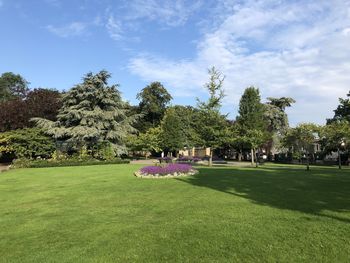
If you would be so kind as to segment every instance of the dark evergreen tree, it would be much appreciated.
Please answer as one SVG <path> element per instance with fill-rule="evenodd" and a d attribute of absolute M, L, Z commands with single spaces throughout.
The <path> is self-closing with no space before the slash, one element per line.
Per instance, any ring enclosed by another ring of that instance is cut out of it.
<path fill-rule="evenodd" d="M 96 74 L 89 73 L 83 78 L 83 82 L 77 85 L 64 95 L 63 100 L 63 105 L 59 111 L 56 122 L 40 118 L 33 118 L 37 125 L 58 140 L 70 143 L 78 149 L 85 147 L 92 151 L 99 145 L 111 144 L 116 154 L 119 155 L 126 152 L 125 142 L 129 133 L 136 132 L 132 125 L 135 121 L 136 115 L 128 116 L 127 114 L 126 103 L 122 101 L 120 93 L 117 85 L 108 86 L 108 81 L 110 74 L 104 70 Z"/>
<path fill-rule="evenodd" d="M 144 114 L 137 125 L 138 129 L 143 132 L 151 127 L 155 127 L 159 125 L 164 115 L 167 106 L 172 99 L 172 97 L 163 85 L 159 82 L 152 82 L 147 86 L 139 93 L 137 95 L 137 99 L 140 100 L 139 107 L 139 113 Z"/>
<path fill-rule="evenodd" d="M 186 143 L 186 135 L 184 132 L 185 127 L 183 122 L 182 122 L 180 117 L 176 113 L 174 108 L 168 108 L 161 123 L 162 136 L 162 141 L 163 149 L 172 152 L 176 151 L 176 152 L 184 147 Z"/>

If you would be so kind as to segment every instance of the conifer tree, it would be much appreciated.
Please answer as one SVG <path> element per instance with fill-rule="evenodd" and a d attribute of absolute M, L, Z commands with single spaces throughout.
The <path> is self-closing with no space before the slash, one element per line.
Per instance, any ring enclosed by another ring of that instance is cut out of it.
<path fill-rule="evenodd" d="M 100 145 L 106 145 L 106 143 L 111 145 L 116 155 L 120 155 L 126 151 L 125 141 L 129 133 L 136 132 L 132 125 L 137 117 L 136 115 L 130 116 L 127 115 L 126 103 L 122 101 L 120 93 L 117 85 L 108 86 L 108 80 L 111 75 L 106 71 L 101 71 L 97 74 L 89 73 L 83 78 L 83 82 L 73 87 L 63 98 L 63 104 L 57 116 L 57 121 L 51 121 L 46 119 L 38 118 L 33 119 L 37 125 L 58 140 L 69 143 L 78 150 L 84 147 L 90 150 L 96 149 Z"/>

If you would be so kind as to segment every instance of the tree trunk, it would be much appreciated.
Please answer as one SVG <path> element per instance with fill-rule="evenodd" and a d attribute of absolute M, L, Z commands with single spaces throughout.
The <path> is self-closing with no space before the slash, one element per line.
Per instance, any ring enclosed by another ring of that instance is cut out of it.
<path fill-rule="evenodd" d="M 239 150 L 238 155 L 238 161 L 241 162 L 242 160 L 242 150 Z"/>
<path fill-rule="evenodd" d="M 306 156 L 307 162 L 307 166 L 306 170 L 309 171 L 310 169 L 309 164 L 310 166 L 309 161 L 309 153 L 307 152 Z"/>
<path fill-rule="evenodd" d="M 255 159 L 256 169 L 258 167 L 259 163 L 258 162 L 258 158 L 256 149 L 254 149 Z"/>
<path fill-rule="evenodd" d="M 208 166 L 212 166 L 212 161 L 213 153 L 211 147 L 210 149 L 210 154 L 208 164 Z"/>
<path fill-rule="evenodd" d="M 255 149 L 251 148 L 251 164 L 253 167 L 254 163 L 254 150 Z"/>
<path fill-rule="evenodd" d="M 341 169 L 342 169 L 341 164 L 341 159 L 340 150 L 338 147 L 338 168 Z"/>

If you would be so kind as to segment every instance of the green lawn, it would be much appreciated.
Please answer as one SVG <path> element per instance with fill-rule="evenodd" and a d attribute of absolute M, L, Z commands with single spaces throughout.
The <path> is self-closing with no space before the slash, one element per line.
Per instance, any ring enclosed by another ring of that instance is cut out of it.
<path fill-rule="evenodd" d="M 184 178 L 151 180 L 136 178 L 131 174 L 141 166 L 131 165 L 106 165 L 102 166 L 29 169 L 13 170 L 0 174 L 0 262 L 235 262 L 350 262 L 350 170 L 339 171 L 335 168 L 313 168 L 309 173 L 301 167 L 266 166 L 259 168 L 229 168 L 225 167 L 201 168 L 199 175 Z"/>

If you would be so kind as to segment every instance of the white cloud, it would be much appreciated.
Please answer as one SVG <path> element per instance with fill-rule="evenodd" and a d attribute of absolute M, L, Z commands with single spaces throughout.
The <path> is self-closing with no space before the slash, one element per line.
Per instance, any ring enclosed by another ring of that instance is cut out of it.
<path fill-rule="evenodd" d="M 181 0 L 133 0 L 128 2 L 127 7 L 129 11 L 127 15 L 127 19 L 130 20 L 147 19 L 153 21 L 157 21 L 164 24 L 168 26 L 177 26 L 184 25 L 192 13 L 196 11 L 201 5 L 201 1 L 197 0 L 190 4 L 189 1 Z"/>
<path fill-rule="evenodd" d="M 106 26 L 108 32 L 111 38 L 115 40 L 119 40 L 122 39 L 122 30 L 120 22 L 115 19 L 113 15 L 110 15 L 107 21 Z"/>
<path fill-rule="evenodd" d="M 204 34 L 197 47 L 196 57 L 191 60 L 175 61 L 163 58 L 158 55 L 140 55 L 130 60 L 129 69 L 146 80 L 160 80 L 172 87 L 176 96 L 182 96 L 186 94 L 196 94 L 207 80 L 205 69 L 214 64 L 226 75 L 225 88 L 227 94 L 226 103 L 232 105 L 237 105 L 244 88 L 250 85 L 255 85 L 259 87 L 263 97 L 276 96 L 290 96 L 297 99 L 297 104 L 289 110 L 291 122 L 311 121 L 324 122 L 325 118 L 332 116 L 332 111 L 335 107 L 340 96 L 344 96 L 350 88 L 350 36 L 349 32 L 350 20 L 350 1 L 304 1 L 298 2 L 276 1 L 246 1 L 242 4 L 236 4 L 231 1 L 224 1 L 225 15 L 218 18 L 221 22 L 210 32 Z"/>
<path fill-rule="evenodd" d="M 156 23 L 163 28 L 171 28 L 185 25 L 191 15 L 197 11 L 202 4 L 202 0 L 197 0 L 193 2 L 189 3 L 189 1 L 183 0 L 127 0 L 122 4 L 118 3 L 118 6 L 110 7 L 106 9 L 105 21 L 106 21 L 105 25 L 110 36 L 113 40 L 129 39 L 134 40 L 139 37 L 133 37 L 125 36 L 122 32 L 137 32 L 145 24 L 143 23 L 152 22 Z"/>
<path fill-rule="evenodd" d="M 67 37 L 77 36 L 84 35 L 86 32 L 87 28 L 87 24 L 80 22 L 73 22 L 71 23 L 63 26 L 57 27 L 52 25 L 48 25 L 46 28 L 52 33 L 60 37 L 66 38 Z"/>

